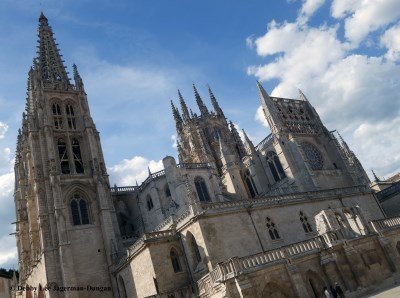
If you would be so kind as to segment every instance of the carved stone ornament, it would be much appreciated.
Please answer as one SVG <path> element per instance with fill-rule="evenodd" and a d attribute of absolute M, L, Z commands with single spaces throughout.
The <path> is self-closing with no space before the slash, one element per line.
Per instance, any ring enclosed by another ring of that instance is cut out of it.
<path fill-rule="evenodd" d="M 317 148 L 317 147 L 310 143 L 306 142 L 305 142 L 301 144 L 301 147 L 305 156 L 306 160 L 310 166 L 312 170 L 322 170 L 323 168 L 324 162 L 323 157 L 321 153 Z"/>

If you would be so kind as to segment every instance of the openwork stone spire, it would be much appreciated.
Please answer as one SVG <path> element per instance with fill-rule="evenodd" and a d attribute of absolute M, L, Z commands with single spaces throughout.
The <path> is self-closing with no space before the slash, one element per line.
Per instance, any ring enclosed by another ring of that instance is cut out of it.
<path fill-rule="evenodd" d="M 180 113 L 179 115 L 179 110 L 175 107 L 171 99 L 171 107 L 173 115 L 176 125 L 177 128 L 180 128 L 182 123 L 182 119 Z"/>
<path fill-rule="evenodd" d="M 39 24 L 38 35 L 39 39 L 38 64 L 40 78 L 45 82 L 52 83 L 63 83 L 67 85 L 70 84 L 68 76 L 60 54 L 56 44 L 52 29 L 48 24 L 47 19 L 42 12 L 39 18 Z"/>
<path fill-rule="evenodd" d="M 217 100 L 214 95 L 209 85 L 208 88 L 208 89 L 210 97 L 215 113 L 219 115 L 223 115 L 223 112 L 219 105 Z"/>
<path fill-rule="evenodd" d="M 208 114 L 209 113 L 207 108 L 201 98 L 197 90 L 197 89 L 193 83 L 193 87 L 196 100 L 197 104 L 202 115 Z"/>
<path fill-rule="evenodd" d="M 178 94 L 180 102 L 183 118 L 183 119 L 185 122 L 190 119 L 189 111 L 188 110 L 187 106 L 179 89 L 178 90 Z"/>

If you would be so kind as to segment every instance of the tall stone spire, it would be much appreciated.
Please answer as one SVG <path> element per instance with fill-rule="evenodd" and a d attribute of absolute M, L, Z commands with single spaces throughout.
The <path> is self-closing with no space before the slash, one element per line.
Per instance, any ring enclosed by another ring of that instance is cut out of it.
<path fill-rule="evenodd" d="M 374 178 L 374 181 L 377 182 L 381 182 L 381 181 L 377 175 L 375 174 L 374 170 L 371 170 L 373 174 Z"/>
<path fill-rule="evenodd" d="M 65 85 L 70 85 L 69 79 L 67 73 L 63 64 L 62 56 L 60 53 L 54 38 L 52 29 L 49 25 L 47 19 L 42 12 L 39 18 L 39 26 L 38 33 L 39 41 L 38 60 L 38 65 L 39 75 L 42 80 L 46 83 L 61 83 Z"/>
<path fill-rule="evenodd" d="M 197 104 L 202 115 L 210 114 L 207 108 L 201 98 L 194 83 L 193 82 L 193 87 L 196 100 Z"/>
<path fill-rule="evenodd" d="M 249 154 L 247 155 L 251 155 L 256 154 L 256 150 L 252 142 L 249 138 L 244 130 L 244 129 L 242 130 L 244 137 L 244 141 L 247 153 Z"/>
<path fill-rule="evenodd" d="M 176 124 L 176 128 L 178 129 L 181 128 L 182 123 L 182 119 L 180 113 L 179 115 L 179 110 L 175 107 L 171 99 L 171 106 L 174 119 Z"/>
<path fill-rule="evenodd" d="M 186 121 L 191 119 L 190 118 L 189 112 L 187 106 L 179 89 L 178 90 L 178 94 L 180 102 L 182 113 L 183 119 L 186 123 Z"/>
<path fill-rule="evenodd" d="M 299 89 L 298 88 L 299 94 L 300 99 L 304 101 L 308 101 L 307 97 L 305 96 L 303 92 Z"/>
<path fill-rule="evenodd" d="M 223 115 L 223 112 L 219 105 L 217 100 L 214 95 L 209 85 L 208 88 L 208 89 L 210 97 L 215 113 L 219 115 Z"/>
<path fill-rule="evenodd" d="M 75 85 L 78 90 L 84 90 L 84 87 L 82 79 L 78 71 L 76 64 L 73 64 L 73 73 L 74 77 Z"/>
<path fill-rule="evenodd" d="M 239 157 L 241 158 L 246 155 L 246 151 L 244 147 L 244 145 L 236 128 L 233 122 L 231 121 L 230 120 L 229 125 L 230 129 L 236 144 L 236 146 L 238 153 Z"/>

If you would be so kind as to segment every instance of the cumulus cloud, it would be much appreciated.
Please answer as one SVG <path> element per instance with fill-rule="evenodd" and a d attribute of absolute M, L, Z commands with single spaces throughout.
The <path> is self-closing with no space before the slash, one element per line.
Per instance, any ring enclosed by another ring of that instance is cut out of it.
<path fill-rule="evenodd" d="M 306 18 L 307 18 L 313 15 L 325 2 L 325 0 L 303 0 L 303 4 L 301 8 L 300 15 Z"/>
<path fill-rule="evenodd" d="M 109 168 L 109 171 L 111 183 L 114 183 L 121 186 L 128 186 L 135 185 L 137 180 L 139 184 L 145 180 L 149 175 L 148 171 L 149 167 L 152 173 L 159 171 L 163 169 L 163 165 L 162 160 L 156 161 L 147 159 L 143 157 L 139 156 L 135 156 L 131 159 L 124 159 L 119 163 Z"/>
<path fill-rule="evenodd" d="M 399 155 L 396 150 L 400 147 L 400 142 L 396 136 L 399 132 L 396 126 L 400 116 L 400 102 L 398 97 L 400 86 L 400 66 L 395 63 L 399 58 L 400 36 L 398 19 L 400 15 L 400 10 L 394 1 L 344 1 L 334 0 L 330 11 L 334 17 L 342 19 L 331 25 L 312 26 L 298 19 L 294 22 L 285 21 L 279 24 L 274 21 L 270 22 L 266 33 L 262 36 L 253 38 L 254 47 L 258 55 L 267 58 L 264 65 L 252 66 L 248 67 L 248 74 L 254 75 L 261 81 L 277 79 L 278 83 L 270 93 L 275 96 L 298 98 L 297 88 L 302 89 L 319 113 L 326 126 L 330 129 L 338 129 L 344 133 L 349 144 L 367 168 L 375 168 L 384 176 L 399 170 Z M 371 32 L 392 22 L 397 22 L 382 35 L 380 44 L 388 50 L 385 56 L 371 56 L 357 53 L 357 45 Z M 340 38 L 337 33 L 343 18 L 345 25 L 345 35 L 352 44 Z M 264 125 L 268 126 L 260 106 L 256 111 L 255 119 Z M 371 15 L 375 15 L 373 21 Z M 299 16 L 304 12 L 300 11 Z"/>
<path fill-rule="evenodd" d="M 333 17 L 340 18 L 345 18 L 345 37 L 356 46 L 370 33 L 382 27 L 395 21 L 400 17 L 400 2 L 397 0 L 372 0 L 368 1 L 364 0 L 334 0 L 331 9 Z"/>
<path fill-rule="evenodd" d="M 0 123 L 0 139 L 3 139 L 8 129 L 8 127 L 5 123 L 1 122 Z"/>
<path fill-rule="evenodd" d="M 388 59 L 394 61 L 400 60 L 400 25 L 398 24 L 397 24 L 386 31 L 381 38 L 381 44 L 385 47 L 387 48 L 387 52 L 385 56 Z"/>

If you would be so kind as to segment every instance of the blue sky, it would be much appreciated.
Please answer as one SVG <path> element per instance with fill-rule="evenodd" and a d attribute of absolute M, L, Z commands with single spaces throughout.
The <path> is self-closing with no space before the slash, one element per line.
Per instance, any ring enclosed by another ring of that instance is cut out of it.
<path fill-rule="evenodd" d="M 297 88 L 301 88 L 315 107 L 328 128 L 340 130 L 367 170 L 374 169 L 379 176 L 388 176 L 400 170 L 399 140 L 400 130 L 400 65 L 400 1 L 359 0 L 235 1 L 220 0 L 208 1 L 137 1 L 65 0 L 61 1 L 3 0 L 0 4 L 0 129 L 0 244 L 0 266 L 9 267 L 16 263 L 15 239 L 9 235 L 13 228 L 9 223 L 14 221 L 12 164 L 14 155 L 16 137 L 25 103 L 27 72 L 36 54 L 38 16 L 43 9 L 53 29 L 66 65 L 72 76 L 72 63 L 77 64 L 85 85 L 93 118 L 101 135 L 103 149 L 112 184 L 130 185 L 145 178 L 148 164 L 153 171 L 161 169 L 161 159 L 167 155 L 177 156 L 173 147 L 175 130 L 170 110 L 170 98 L 177 103 L 177 87 L 181 90 L 188 104 L 197 110 L 191 85 L 196 84 L 205 102 L 209 103 L 206 85 L 210 84 L 226 115 L 240 128 L 244 128 L 256 144 L 268 134 L 269 130 L 260 112 L 255 80 L 260 80 L 269 92 L 277 96 L 297 98 Z"/>

